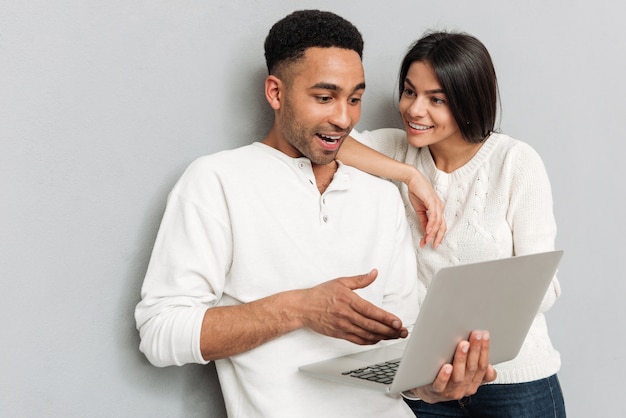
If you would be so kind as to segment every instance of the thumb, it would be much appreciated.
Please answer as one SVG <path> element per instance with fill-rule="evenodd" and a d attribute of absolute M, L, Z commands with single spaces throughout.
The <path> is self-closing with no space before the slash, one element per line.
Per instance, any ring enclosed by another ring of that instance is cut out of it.
<path fill-rule="evenodd" d="M 378 273 L 377 269 L 372 269 L 371 271 L 365 274 L 358 275 L 350 277 L 340 278 L 340 282 L 348 288 L 352 290 L 364 288 L 371 284 L 377 277 Z"/>

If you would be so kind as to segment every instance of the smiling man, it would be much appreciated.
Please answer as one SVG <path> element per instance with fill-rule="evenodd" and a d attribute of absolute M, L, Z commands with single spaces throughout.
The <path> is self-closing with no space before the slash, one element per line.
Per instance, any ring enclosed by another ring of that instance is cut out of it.
<path fill-rule="evenodd" d="M 354 50 L 335 47 L 309 47 L 299 62 L 271 73 L 266 80 L 265 88 L 266 96 L 275 113 L 275 122 L 270 132 L 262 142 L 294 158 L 305 157 L 310 160 L 320 194 L 324 192 L 337 169 L 336 155 L 342 142 L 359 119 L 361 107 L 361 98 L 365 89 L 364 73 L 359 52 Z"/>
<path fill-rule="evenodd" d="M 359 119 L 365 80 L 361 61 L 363 42 L 356 27 L 333 13 L 310 10 L 293 13 L 274 25 L 265 42 L 268 75 L 264 92 L 276 118 L 264 141 L 199 158 L 188 168 L 170 194 L 135 314 L 141 337 L 140 348 L 157 367 L 215 361 L 229 417 L 280 417 L 413 416 L 401 399 L 311 378 L 298 373 L 298 366 L 342 354 L 354 352 L 379 341 L 407 337 L 406 325 L 413 322 L 417 314 L 419 285 L 411 237 L 400 196 L 392 184 L 340 163 L 335 157 L 343 141 Z M 474 340 L 461 342 L 453 365 L 445 365 L 434 383 L 417 391 L 423 398 L 432 401 L 457 398 L 475 390 L 488 369 L 488 346 Z"/>

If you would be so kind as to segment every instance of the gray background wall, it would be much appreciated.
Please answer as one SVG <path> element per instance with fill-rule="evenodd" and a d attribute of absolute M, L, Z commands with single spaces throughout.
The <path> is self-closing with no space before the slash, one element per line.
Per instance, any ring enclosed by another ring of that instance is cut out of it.
<path fill-rule="evenodd" d="M 178 1 L 0 0 L 0 252 L 2 339 L 0 346 L 0 417 L 224 417 L 223 406 L 213 367 L 154 368 L 139 354 L 133 311 L 168 191 L 189 162 L 200 155 L 242 145 L 263 137 L 271 117 L 261 92 L 264 75 L 262 41 L 272 23 L 296 8 L 320 8 L 334 11 L 354 22 L 366 37 L 365 63 L 368 86 L 360 129 L 398 124 L 393 99 L 397 67 L 407 46 L 427 28 L 466 30 L 480 38 L 490 50 L 498 68 L 503 109 L 501 130 L 532 144 L 543 156 L 553 184 L 559 232 L 557 245 L 567 251 L 560 273 L 564 294 L 548 317 L 554 342 L 563 355 L 561 376 L 570 417 L 615 416 L 622 408 L 626 332 L 623 197 L 624 117 L 626 38 L 622 26 L 625 6 L 611 0 L 581 1 L 353 1 Z"/>

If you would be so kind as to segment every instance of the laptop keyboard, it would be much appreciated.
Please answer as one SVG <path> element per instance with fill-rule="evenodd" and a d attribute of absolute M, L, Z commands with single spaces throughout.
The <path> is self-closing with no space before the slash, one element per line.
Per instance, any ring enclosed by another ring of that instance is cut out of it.
<path fill-rule="evenodd" d="M 384 362 L 361 368 L 344 372 L 342 374 L 357 378 L 376 382 L 384 384 L 389 384 L 392 382 L 400 362 L 400 359 Z"/>

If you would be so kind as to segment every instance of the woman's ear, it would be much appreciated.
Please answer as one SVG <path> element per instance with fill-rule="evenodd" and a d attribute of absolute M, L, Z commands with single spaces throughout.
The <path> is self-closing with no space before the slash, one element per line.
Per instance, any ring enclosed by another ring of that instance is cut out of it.
<path fill-rule="evenodd" d="M 265 81 L 265 92 L 266 98 L 270 105 L 274 110 L 280 109 L 281 105 L 282 94 L 284 86 L 280 79 L 273 75 L 269 75 Z"/>

